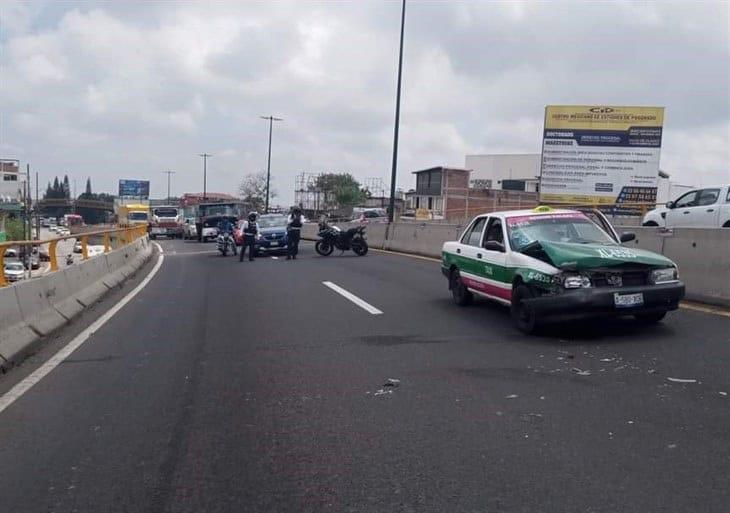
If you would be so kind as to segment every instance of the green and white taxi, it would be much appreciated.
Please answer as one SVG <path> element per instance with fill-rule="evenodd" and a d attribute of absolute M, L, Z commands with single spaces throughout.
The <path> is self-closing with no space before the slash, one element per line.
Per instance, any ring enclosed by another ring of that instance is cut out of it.
<path fill-rule="evenodd" d="M 469 304 L 475 294 L 509 305 L 516 326 L 525 333 L 531 333 L 543 322 L 605 315 L 632 315 L 642 322 L 658 323 L 668 311 L 677 309 L 679 301 L 684 297 L 684 284 L 679 281 L 677 265 L 660 254 L 620 245 L 635 239 L 635 235 L 629 232 L 619 236 L 603 215 L 597 211 L 563 210 L 542 206 L 532 210 L 509 211 L 480 215 L 473 219 L 458 241 L 444 243 L 442 251 L 442 272 L 448 279 L 455 302 L 460 305 Z"/>

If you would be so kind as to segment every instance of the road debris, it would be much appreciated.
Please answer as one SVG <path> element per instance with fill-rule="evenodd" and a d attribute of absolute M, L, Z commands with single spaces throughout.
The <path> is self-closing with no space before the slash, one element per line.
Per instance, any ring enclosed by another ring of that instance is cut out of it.
<path fill-rule="evenodd" d="M 372 395 L 377 396 L 389 394 L 392 394 L 392 390 L 379 389 Z"/>
<path fill-rule="evenodd" d="M 697 380 L 695 379 L 675 378 L 669 377 L 668 376 L 667 380 L 672 382 L 681 383 L 697 383 Z"/>
<path fill-rule="evenodd" d="M 677 446 L 677 444 L 670 444 L 666 447 L 669 449 L 675 449 Z"/>
<path fill-rule="evenodd" d="M 388 378 L 384 384 L 383 386 L 386 387 L 399 387 L 400 385 L 400 380 L 391 378 Z"/>
<path fill-rule="evenodd" d="M 518 398 L 519 396 L 515 394 L 511 394 L 505 397 L 507 399 L 511 399 Z"/>
<path fill-rule="evenodd" d="M 727 392 L 723 391 L 719 391 L 718 393 L 723 396 L 727 396 L 728 394 Z"/>
<path fill-rule="evenodd" d="M 611 362 L 615 360 L 615 358 L 604 358 L 599 360 L 602 362 Z"/>
<path fill-rule="evenodd" d="M 578 368 L 575 367 L 571 370 L 575 373 L 581 376 L 589 376 L 592 374 L 590 370 L 582 370 Z"/>

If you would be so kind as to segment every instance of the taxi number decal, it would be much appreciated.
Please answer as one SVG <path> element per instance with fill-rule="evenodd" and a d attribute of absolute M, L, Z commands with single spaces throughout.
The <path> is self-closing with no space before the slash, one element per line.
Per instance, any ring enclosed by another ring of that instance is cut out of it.
<path fill-rule="evenodd" d="M 552 277 L 544 274 L 533 271 L 530 271 L 526 274 L 526 278 L 531 281 L 535 281 L 545 283 L 549 283 L 552 281 Z"/>
<path fill-rule="evenodd" d="M 627 258 L 636 258 L 637 254 L 629 249 L 622 248 L 618 248 L 604 249 L 602 248 L 598 250 L 599 255 L 604 258 L 616 258 L 620 259 Z"/>

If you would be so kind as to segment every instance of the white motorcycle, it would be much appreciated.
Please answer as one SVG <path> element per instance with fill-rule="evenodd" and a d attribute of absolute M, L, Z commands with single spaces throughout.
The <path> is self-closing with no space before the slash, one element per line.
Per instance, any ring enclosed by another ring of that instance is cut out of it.
<path fill-rule="evenodd" d="M 216 240 L 217 242 L 217 248 L 221 255 L 225 257 L 228 253 L 229 249 L 235 254 L 235 248 L 236 250 L 235 241 L 233 235 L 229 232 L 224 233 L 219 233 Z"/>

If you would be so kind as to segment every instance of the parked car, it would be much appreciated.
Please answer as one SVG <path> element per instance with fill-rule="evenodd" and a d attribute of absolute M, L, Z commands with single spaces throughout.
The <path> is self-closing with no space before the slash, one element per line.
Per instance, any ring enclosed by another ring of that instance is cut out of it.
<path fill-rule="evenodd" d="M 45 245 L 39 247 L 39 257 L 40 261 L 45 262 L 49 262 L 50 260 L 50 255 L 48 247 Z"/>
<path fill-rule="evenodd" d="M 197 239 L 197 230 L 195 222 L 195 218 L 186 218 L 183 225 L 183 239 Z"/>
<path fill-rule="evenodd" d="M 74 245 L 73 249 L 73 253 L 79 253 L 79 254 L 83 252 L 83 248 L 82 243 L 80 240 L 77 240 Z"/>
<path fill-rule="evenodd" d="M 510 211 L 479 215 L 470 223 L 458 241 L 447 242 L 443 245 L 442 272 L 447 277 L 454 301 L 459 305 L 468 305 L 476 294 L 509 306 L 515 325 L 524 333 L 532 333 L 544 322 L 588 317 L 632 315 L 639 321 L 653 323 L 661 321 L 668 311 L 677 309 L 679 302 L 684 296 L 684 284 L 680 281 L 676 264 L 664 256 L 648 251 L 620 246 L 636 237 L 632 232 L 618 235 L 602 213 L 595 211 L 599 223 L 592 221 L 585 213 L 575 210 L 556 210 L 549 207 L 539 207 L 532 210 Z"/>
<path fill-rule="evenodd" d="M 4 252 L 4 258 L 8 259 L 9 258 L 18 258 L 19 253 L 18 249 L 14 248 L 6 248 Z"/>
<path fill-rule="evenodd" d="M 388 218 L 387 211 L 382 208 L 364 208 L 358 207 L 353 209 L 353 214 L 352 221 L 363 223 L 388 223 Z"/>
<path fill-rule="evenodd" d="M 260 230 L 259 235 L 255 242 L 255 250 L 258 252 L 275 253 L 282 253 L 286 251 L 287 245 L 287 221 L 288 217 L 280 214 L 266 214 L 259 216 L 258 221 Z M 237 245 L 241 246 L 243 242 L 242 225 L 244 221 L 239 221 L 234 230 L 234 236 Z"/>
<path fill-rule="evenodd" d="M 682 228 L 686 227 L 703 228 L 730 228 L 730 186 L 714 186 L 700 189 L 694 189 L 683 194 L 674 201 L 667 202 L 666 206 L 655 209 L 647 213 L 642 220 L 643 226 L 656 226 L 670 228 Z"/>
<path fill-rule="evenodd" d="M 40 260 L 38 252 L 35 249 L 31 255 L 23 258 L 23 264 L 25 269 L 29 269 L 36 270 L 40 268 Z"/>
<path fill-rule="evenodd" d="M 15 282 L 21 280 L 25 277 L 25 268 L 21 262 L 17 261 L 6 261 L 4 267 L 4 274 L 5 280 L 11 282 Z"/>
<path fill-rule="evenodd" d="M 218 225 L 222 219 L 227 218 L 234 226 L 234 231 L 238 220 L 236 216 L 230 215 L 213 215 L 205 217 L 202 223 L 202 234 L 201 241 L 205 242 L 208 240 L 217 238 L 218 234 Z"/>

